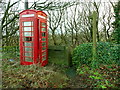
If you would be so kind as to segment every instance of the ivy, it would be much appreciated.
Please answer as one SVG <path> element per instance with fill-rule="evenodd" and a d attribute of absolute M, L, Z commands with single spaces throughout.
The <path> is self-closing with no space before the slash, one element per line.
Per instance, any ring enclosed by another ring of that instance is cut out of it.
<path fill-rule="evenodd" d="M 117 59 L 119 59 L 118 54 L 118 49 L 120 45 L 107 42 L 98 42 L 97 45 L 97 60 L 94 62 L 92 60 L 92 43 L 90 43 L 82 44 L 76 47 L 73 52 L 73 63 L 76 67 L 76 68 L 80 66 L 85 64 L 86 65 L 91 66 L 92 63 L 96 63 L 95 64 L 99 66 L 99 65 L 104 64 L 108 65 L 111 64 L 120 64 L 119 60 Z"/>
<path fill-rule="evenodd" d="M 114 10 L 115 15 L 114 18 L 115 16 L 115 21 L 113 23 L 114 30 L 113 34 L 114 40 L 115 38 L 115 43 L 120 44 L 120 1 L 115 5 Z"/>

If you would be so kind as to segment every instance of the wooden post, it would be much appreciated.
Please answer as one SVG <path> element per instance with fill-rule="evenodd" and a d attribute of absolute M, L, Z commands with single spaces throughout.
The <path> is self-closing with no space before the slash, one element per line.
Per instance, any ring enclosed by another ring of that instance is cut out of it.
<path fill-rule="evenodd" d="M 93 58 L 92 65 L 95 66 L 96 54 L 96 48 L 97 44 L 96 37 L 96 33 L 97 29 L 96 31 L 96 24 L 97 14 L 94 10 L 93 15 L 93 22 L 92 20 L 93 28 L 93 51 L 92 49 L 93 54 Z"/>
<path fill-rule="evenodd" d="M 0 48 L 2 48 L 2 25 L 0 25 Z"/>
<path fill-rule="evenodd" d="M 0 27 L 0 67 L 2 67 L 2 24 Z M 0 88 L 2 88 L 2 69 L 0 69 Z"/>

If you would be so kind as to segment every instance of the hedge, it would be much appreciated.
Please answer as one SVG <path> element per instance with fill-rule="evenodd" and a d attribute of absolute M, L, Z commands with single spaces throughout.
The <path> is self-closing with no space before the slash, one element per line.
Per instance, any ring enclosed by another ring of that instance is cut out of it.
<path fill-rule="evenodd" d="M 118 50 L 119 52 L 120 45 L 115 44 L 108 42 L 98 42 L 97 45 L 97 56 L 95 64 L 96 62 L 98 65 L 103 64 L 108 64 L 106 65 L 113 64 L 120 64 L 119 55 Z M 73 61 L 72 61 L 75 66 L 77 67 L 81 65 L 85 64 L 89 66 L 91 65 L 92 62 L 93 64 L 92 59 L 92 43 L 84 43 L 86 44 L 82 44 L 76 47 L 73 52 Z"/>

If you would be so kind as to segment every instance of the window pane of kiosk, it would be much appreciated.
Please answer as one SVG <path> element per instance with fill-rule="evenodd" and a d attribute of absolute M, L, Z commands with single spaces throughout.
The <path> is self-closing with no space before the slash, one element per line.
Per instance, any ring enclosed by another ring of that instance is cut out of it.
<path fill-rule="evenodd" d="M 43 56 L 42 61 L 46 60 L 46 57 L 44 57 Z"/>
<path fill-rule="evenodd" d="M 33 43 L 29 43 L 25 42 L 24 45 L 25 46 L 33 46 Z"/>
<path fill-rule="evenodd" d="M 32 53 L 32 48 L 25 47 L 25 51 L 31 51 Z"/>
<path fill-rule="evenodd" d="M 23 22 L 23 26 L 32 26 L 33 24 L 33 22 Z"/>
<path fill-rule="evenodd" d="M 46 23 L 42 23 L 42 27 L 46 27 Z"/>
<path fill-rule="evenodd" d="M 46 55 L 46 52 L 44 52 L 43 51 L 42 56 Z"/>
<path fill-rule="evenodd" d="M 47 35 L 44 33 L 42 33 L 42 37 L 45 37 Z"/>
<path fill-rule="evenodd" d="M 42 46 L 45 46 L 46 44 L 47 43 L 42 43 Z"/>
<path fill-rule="evenodd" d="M 46 28 L 42 28 L 42 31 L 46 31 Z"/>
<path fill-rule="evenodd" d="M 46 38 L 42 38 L 42 41 L 46 41 Z"/>
<path fill-rule="evenodd" d="M 26 57 L 25 56 L 25 61 L 32 62 L 33 62 L 32 58 Z"/>
<path fill-rule="evenodd" d="M 47 47 L 43 47 L 42 50 L 45 50 L 46 48 Z"/>
<path fill-rule="evenodd" d="M 25 36 L 24 41 L 33 41 L 33 38 L 31 37 L 26 37 Z"/>
<path fill-rule="evenodd" d="M 32 32 L 24 32 L 24 36 L 33 36 Z"/>
<path fill-rule="evenodd" d="M 33 27 L 24 27 L 24 31 L 33 31 Z"/>
<path fill-rule="evenodd" d="M 25 57 L 26 56 L 32 57 L 32 53 L 25 53 Z"/>

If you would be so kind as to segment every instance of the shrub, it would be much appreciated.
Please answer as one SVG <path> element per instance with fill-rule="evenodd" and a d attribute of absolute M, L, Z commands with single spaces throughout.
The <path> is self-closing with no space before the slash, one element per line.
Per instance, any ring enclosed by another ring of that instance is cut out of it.
<path fill-rule="evenodd" d="M 119 59 L 118 56 L 118 46 L 120 46 L 112 43 L 106 42 L 98 42 L 97 45 L 97 56 L 95 64 L 96 62 L 98 65 L 101 64 L 105 64 L 109 65 L 107 64 L 114 64 L 112 63 L 117 64 L 119 63 L 120 64 L 118 60 Z M 77 67 L 80 65 L 86 64 L 86 65 L 90 66 L 92 62 L 92 43 L 84 43 L 86 44 L 82 44 L 76 47 L 73 52 L 73 64 Z"/>
<path fill-rule="evenodd" d="M 19 46 L 6 46 L 2 47 L 2 57 L 3 59 L 8 58 L 18 57 L 19 55 Z"/>
<path fill-rule="evenodd" d="M 6 46 L 2 47 L 2 52 L 7 52 L 11 53 L 15 52 L 19 52 L 19 46 Z"/>

